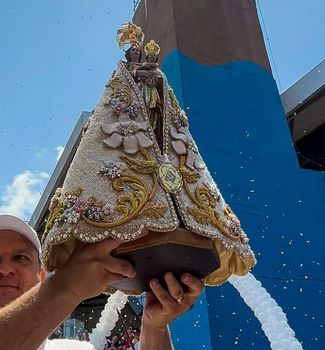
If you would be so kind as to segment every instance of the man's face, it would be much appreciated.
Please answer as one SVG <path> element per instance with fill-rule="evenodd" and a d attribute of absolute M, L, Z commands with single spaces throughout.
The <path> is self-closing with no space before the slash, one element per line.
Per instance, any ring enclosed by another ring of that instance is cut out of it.
<path fill-rule="evenodd" d="M 23 294 L 37 284 L 40 279 L 40 267 L 37 250 L 32 243 L 19 233 L 9 230 L 0 230 L 0 307 L 4 306 Z"/>
<path fill-rule="evenodd" d="M 115 343 L 118 341 L 118 336 L 116 335 L 115 334 L 112 338 L 112 342 Z"/>

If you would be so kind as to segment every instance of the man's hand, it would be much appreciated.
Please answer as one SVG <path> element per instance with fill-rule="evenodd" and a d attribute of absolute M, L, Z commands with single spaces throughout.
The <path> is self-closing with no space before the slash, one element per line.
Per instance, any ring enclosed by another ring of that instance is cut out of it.
<path fill-rule="evenodd" d="M 188 310 L 192 306 L 203 290 L 203 282 L 199 279 L 186 273 L 181 276 L 181 280 L 187 287 L 187 292 L 183 289 L 173 274 L 169 272 L 165 274 L 165 279 L 167 286 L 167 290 L 161 285 L 157 279 L 152 279 L 150 282 L 150 286 L 153 291 L 146 294 L 146 302 L 143 315 L 143 324 L 156 329 L 165 329 L 168 324 L 174 320 L 180 315 Z"/>
<path fill-rule="evenodd" d="M 65 265 L 60 269 L 56 273 L 50 280 L 53 280 L 53 286 L 61 292 L 64 291 L 70 294 L 72 298 L 75 298 L 77 303 L 83 300 L 97 295 L 103 292 L 107 288 L 110 283 L 120 280 L 125 277 L 134 277 L 136 271 L 129 262 L 125 260 L 113 257 L 109 254 L 123 242 L 109 238 L 101 242 L 92 244 L 88 244 L 78 241 L 77 246 L 73 253 Z"/>
<path fill-rule="evenodd" d="M 181 275 L 181 280 L 187 287 L 185 291 L 172 273 L 168 273 L 164 276 L 167 286 L 167 291 L 156 278 L 150 281 L 151 292 L 146 293 L 146 301 L 143 314 L 140 340 L 141 350 L 173 350 L 168 330 L 167 325 L 190 308 L 202 292 L 204 287 L 202 281 L 187 273 Z"/>

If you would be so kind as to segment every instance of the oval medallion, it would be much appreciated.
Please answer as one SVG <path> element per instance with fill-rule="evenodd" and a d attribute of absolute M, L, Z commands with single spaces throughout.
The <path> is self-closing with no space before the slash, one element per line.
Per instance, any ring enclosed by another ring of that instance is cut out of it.
<path fill-rule="evenodd" d="M 175 192 L 181 189 L 182 185 L 182 177 L 178 170 L 170 163 L 163 163 L 159 166 L 158 171 L 158 177 L 161 184 L 167 192 Z"/>

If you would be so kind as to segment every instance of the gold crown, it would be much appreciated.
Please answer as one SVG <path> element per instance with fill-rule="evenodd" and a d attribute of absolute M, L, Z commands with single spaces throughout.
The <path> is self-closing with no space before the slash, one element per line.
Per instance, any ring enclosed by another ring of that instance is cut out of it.
<path fill-rule="evenodd" d="M 120 29 L 117 31 L 117 35 L 116 39 L 118 43 L 120 48 L 124 49 L 125 44 L 130 44 L 131 46 L 139 49 L 142 45 L 144 40 L 144 33 L 143 33 L 141 28 L 130 22 L 122 25 Z"/>
<path fill-rule="evenodd" d="M 144 50 L 147 56 L 149 54 L 159 55 L 160 49 L 160 48 L 154 40 L 150 40 L 150 42 L 145 45 Z"/>

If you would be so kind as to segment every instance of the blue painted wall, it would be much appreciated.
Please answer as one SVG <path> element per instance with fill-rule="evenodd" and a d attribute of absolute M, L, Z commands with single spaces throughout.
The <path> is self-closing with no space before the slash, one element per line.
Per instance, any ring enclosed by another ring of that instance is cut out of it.
<path fill-rule="evenodd" d="M 298 164 L 276 85 L 271 73 L 253 63 L 243 61 L 233 62 L 219 66 L 208 66 L 193 61 L 176 50 L 167 55 L 161 67 L 166 74 L 190 120 L 190 129 L 208 166 L 225 198 L 239 216 L 248 235 L 258 260 L 258 264 L 253 272 L 286 313 L 290 324 L 303 344 L 304 349 L 318 350 L 325 349 L 325 260 L 324 256 L 325 242 L 325 174 L 300 168 Z M 199 302 L 189 314 L 172 325 L 173 334 L 176 350 L 201 349 L 255 349 L 262 350 L 271 348 L 257 320 L 232 286 L 226 284 L 217 288 L 207 288 L 203 297 L 204 303 Z M 197 319 L 198 313 L 203 318 L 199 333 Z"/>

